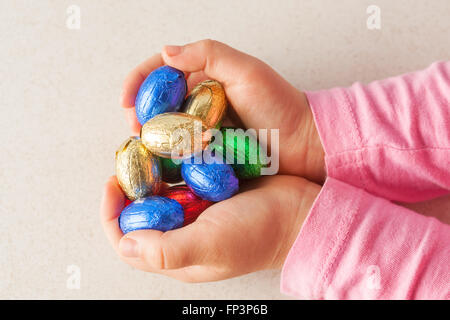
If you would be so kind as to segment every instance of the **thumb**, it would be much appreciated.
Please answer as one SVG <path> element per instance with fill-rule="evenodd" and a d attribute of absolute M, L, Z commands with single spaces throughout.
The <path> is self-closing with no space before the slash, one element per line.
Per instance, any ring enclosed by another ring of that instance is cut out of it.
<path fill-rule="evenodd" d="M 208 228 L 204 228 L 203 224 L 197 221 L 189 225 L 179 229 L 163 232 L 156 230 L 139 230 L 128 233 L 121 240 L 119 244 L 119 252 L 126 257 L 136 257 L 140 258 L 144 261 L 152 268 L 157 270 L 176 269 L 194 265 L 199 265 L 203 263 L 207 257 L 208 252 L 214 252 L 214 242 L 209 235 Z"/>
<path fill-rule="evenodd" d="M 186 72 L 192 72 L 203 71 L 209 77 L 221 82 L 225 87 L 231 85 L 235 82 L 240 80 L 244 70 L 250 70 L 256 64 L 263 64 L 260 60 L 230 47 L 220 42 L 207 39 L 181 46 L 166 46 L 163 48 L 162 55 L 164 62 L 171 66 Z"/>

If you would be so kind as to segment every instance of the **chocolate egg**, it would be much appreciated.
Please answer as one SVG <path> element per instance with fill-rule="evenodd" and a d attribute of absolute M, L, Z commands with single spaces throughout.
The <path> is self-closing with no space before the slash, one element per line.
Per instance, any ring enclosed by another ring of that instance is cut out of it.
<path fill-rule="evenodd" d="M 134 200 L 158 193 L 161 185 L 161 172 L 159 159 L 155 156 L 143 145 L 138 137 L 129 137 L 119 148 L 116 152 L 115 163 L 116 174 L 119 184 L 126 195 L 129 199 Z"/>
<path fill-rule="evenodd" d="M 171 183 L 177 183 L 181 181 L 182 181 L 181 172 L 181 163 L 178 164 L 174 162 L 171 158 L 164 158 L 160 158 L 162 173 L 162 179 L 164 182 Z"/>
<path fill-rule="evenodd" d="M 210 206 L 214 203 L 207 200 L 203 200 L 192 192 L 188 186 L 184 185 L 179 185 L 177 186 L 173 186 L 167 189 L 162 195 L 166 197 L 175 200 L 180 203 L 183 208 L 184 212 L 184 224 L 182 225 L 187 225 L 195 221 L 200 214 Z"/>
<path fill-rule="evenodd" d="M 231 166 L 213 157 L 207 161 L 213 163 L 207 163 L 203 158 L 200 164 L 196 164 L 193 159 L 183 161 L 181 170 L 182 176 L 189 188 L 197 195 L 203 199 L 216 202 L 227 199 L 234 195 L 239 190 L 239 183 Z"/>
<path fill-rule="evenodd" d="M 158 115 L 148 121 L 141 129 L 141 138 L 144 145 L 153 153 L 161 157 L 168 158 L 173 158 L 177 159 L 189 157 L 194 154 L 202 151 L 207 145 L 211 137 L 209 132 L 202 122 L 200 118 L 183 113 L 173 112 Z"/>
<path fill-rule="evenodd" d="M 208 128 L 215 128 L 219 124 L 225 113 L 227 105 L 227 102 L 225 92 L 222 86 L 219 82 L 212 80 L 207 80 L 200 83 L 196 86 L 194 88 L 188 96 L 182 108 L 185 113 L 199 117 Z"/>
<path fill-rule="evenodd" d="M 126 207 L 124 208 L 119 217 L 119 224 L 120 228 L 124 234 L 133 231 L 143 229 L 150 229 L 159 230 L 164 232 L 170 230 L 181 227 L 184 221 L 184 215 L 182 206 L 177 201 L 161 196 L 152 196 L 145 198 L 136 200 Z"/>
<path fill-rule="evenodd" d="M 214 142 L 211 143 L 211 148 L 223 155 L 224 162 L 229 163 L 233 168 L 236 175 L 239 179 L 250 179 L 258 177 L 261 175 L 261 170 L 267 163 L 267 157 L 264 151 L 261 149 L 255 136 L 249 134 L 245 134 L 245 130 L 229 127 L 221 127 L 222 139 L 222 143 Z M 227 156 L 229 160 L 226 162 Z"/>
<path fill-rule="evenodd" d="M 187 87 L 185 78 L 183 72 L 170 66 L 163 66 L 150 73 L 143 83 L 141 85 L 135 100 L 135 108 L 137 117 L 141 125 L 145 124 L 148 120 L 161 113 L 178 111 L 183 103 L 186 93 Z"/>

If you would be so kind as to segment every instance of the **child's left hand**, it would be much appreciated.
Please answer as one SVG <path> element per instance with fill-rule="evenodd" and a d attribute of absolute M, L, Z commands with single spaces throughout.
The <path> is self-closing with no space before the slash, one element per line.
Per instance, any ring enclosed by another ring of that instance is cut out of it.
<path fill-rule="evenodd" d="M 125 197 L 119 186 L 115 176 L 108 181 L 105 187 L 101 209 L 101 219 L 104 230 L 113 247 L 124 262 L 142 270 L 166 275 L 187 282 L 199 282 L 220 280 L 264 269 L 281 268 L 286 257 L 298 234 L 302 224 L 320 190 L 319 186 L 300 177 L 279 175 L 263 177 L 243 184 L 240 193 L 227 200 L 215 204 L 204 211 L 194 223 L 179 229 L 169 231 L 164 233 L 156 230 L 140 230 L 129 233 L 124 236 L 119 227 L 118 217 L 124 207 Z"/>

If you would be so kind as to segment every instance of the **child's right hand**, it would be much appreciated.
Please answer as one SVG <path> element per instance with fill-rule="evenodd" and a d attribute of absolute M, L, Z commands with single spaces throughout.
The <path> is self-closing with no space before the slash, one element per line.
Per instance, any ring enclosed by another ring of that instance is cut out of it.
<path fill-rule="evenodd" d="M 150 72 L 164 64 L 170 65 L 183 71 L 187 74 L 187 79 L 189 90 L 198 82 L 208 78 L 217 80 L 222 83 L 231 106 L 227 112 L 232 121 L 240 123 L 246 128 L 259 129 L 279 129 L 279 145 L 280 174 L 284 174 L 301 176 L 317 182 L 322 182 L 325 177 L 324 154 L 305 94 L 294 87 L 284 79 L 265 63 L 253 57 L 236 50 L 220 42 L 209 40 L 203 40 L 183 46 L 165 46 L 162 53 L 155 55 L 132 71 L 125 81 L 121 99 L 121 105 L 127 109 L 127 117 L 133 131 L 137 133 L 140 127 L 135 115 L 134 106 L 135 97 L 141 83 Z"/>

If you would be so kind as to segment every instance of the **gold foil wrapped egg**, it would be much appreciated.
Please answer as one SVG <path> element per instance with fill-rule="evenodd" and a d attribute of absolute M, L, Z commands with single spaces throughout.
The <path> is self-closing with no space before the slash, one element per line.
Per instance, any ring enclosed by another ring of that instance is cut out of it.
<path fill-rule="evenodd" d="M 119 183 L 122 189 L 128 198 L 133 201 L 137 199 L 142 198 L 159 193 L 161 185 L 161 170 L 159 158 L 152 154 L 142 143 L 139 137 L 129 137 L 119 148 L 116 152 L 116 161 L 115 159 L 116 175 Z"/>
<path fill-rule="evenodd" d="M 225 92 L 221 84 L 214 80 L 207 80 L 200 83 L 191 91 L 182 108 L 183 111 L 188 114 L 199 117 L 208 128 L 216 128 L 222 119 L 226 111 L 227 103 Z"/>
<path fill-rule="evenodd" d="M 152 153 L 165 158 L 180 159 L 189 157 L 203 150 L 208 144 L 211 138 L 211 134 L 203 123 L 200 118 L 188 114 L 176 112 L 168 112 L 156 116 L 145 123 L 141 130 L 141 138 L 142 142 Z"/>

